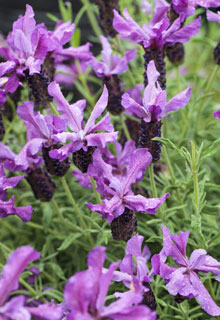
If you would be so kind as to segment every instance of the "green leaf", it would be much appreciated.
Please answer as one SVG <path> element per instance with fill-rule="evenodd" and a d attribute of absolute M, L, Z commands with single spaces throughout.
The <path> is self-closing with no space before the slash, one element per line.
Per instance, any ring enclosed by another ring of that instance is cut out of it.
<path fill-rule="evenodd" d="M 214 142 L 214 143 L 205 150 L 203 152 L 201 157 L 201 161 L 213 155 L 218 151 L 219 151 L 220 147 L 220 138 L 215 141 Z"/>
<path fill-rule="evenodd" d="M 48 13 L 46 14 L 49 19 L 56 23 L 59 22 L 59 19 L 54 15 L 50 13 Z"/>
<path fill-rule="evenodd" d="M 64 240 L 59 248 L 57 248 L 58 251 L 62 251 L 68 248 L 75 240 L 81 236 L 81 234 L 80 233 L 76 233 L 74 234 L 69 235 L 65 240 Z"/>

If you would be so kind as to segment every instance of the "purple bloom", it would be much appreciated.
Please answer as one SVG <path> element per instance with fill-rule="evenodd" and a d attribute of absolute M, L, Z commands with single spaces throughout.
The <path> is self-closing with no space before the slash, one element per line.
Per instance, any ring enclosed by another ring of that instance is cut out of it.
<path fill-rule="evenodd" d="M 207 253 L 204 249 L 197 249 L 192 252 L 190 259 L 186 256 L 186 248 L 189 232 L 180 232 L 179 235 L 171 235 L 169 229 L 162 225 L 164 240 L 163 248 L 160 254 L 153 256 L 152 261 L 153 270 L 151 274 L 159 274 L 165 279 L 167 288 L 170 294 L 175 295 L 179 294 L 186 297 L 191 298 L 195 297 L 199 302 L 205 311 L 212 316 L 220 316 L 220 308 L 214 302 L 198 276 L 198 272 L 202 272 L 206 273 L 211 272 L 217 275 L 216 281 L 220 281 L 220 263 L 209 255 Z M 167 257 L 172 257 L 175 262 L 179 267 L 173 266 L 171 267 L 165 264 Z"/>
<path fill-rule="evenodd" d="M 215 112 L 213 114 L 214 117 L 220 119 L 220 110 L 219 110 Z"/>
<path fill-rule="evenodd" d="M 130 50 L 126 52 L 125 57 L 121 58 L 120 59 L 118 55 L 112 55 L 112 49 L 108 41 L 104 36 L 100 36 L 100 40 L 102 44 L 102 62 L 100 62 L 95 58 L 93 56 L 91 60 L 89 60 L 88 65 L 93 68 L 98 77 L 108 76 L 115 75 L 119 75 L 127 71 L 128 67 L 128 62 L 136 58 L 136 50 Z"/>
<path fill-rule="evenodd" d="M 7 190 L 9 188 L 13 188 L 18 184 L 20 180 L 24 178 L 24 176 L 14 177 L 9 178 L 7 179 L 2 166 L 0 164 L 0 218 L 6 217 L 9 215 L 16 215 L 20 218 L 25 222 L 26 222 L 30 220 L 33 212 L 33 210 L 31 206 L 15 207 L 14 200 L 14 196 L 6 202 Z"/>
<path fill-rule="evenodd" d="M 87 206 L 92 210 L 99 213 L 110 222 L 114 219 L 122 215 L 126 207 L 131 210 L 150 213 L 148 214 L 154 214 L 158 208 L 166 199 L 169 195 L 168 193 L 159 198 L 148 199 L 140 195 L 135 195 L 131 189 L 132 184 L 143 179 L 146 167 L 151 163 L 152 157 L 147 149 L 137 149 L 130 155 L 126 169 L 126 174 L 119 176 L 114 176 L 112 172 L 112 166 L 103 161 L 100 151 L 96 150 L 93 155 L 93 164 L 89 165 L 88 174 L 94 177 L 98 186 L 97 191 L 101 193 L 106 199 L 102 200 L 102 204 L 93 205 L 92 203 L 87 203 Z"/>
<path fill-rule="evenodd" d="M 170 25 L 169 18 L 167 17 L 167 13 L 168 7 L 161 6 L 157 9 L 153 18 L 148 25 L 144 24 L 142 28 L 133 20 L 125 8 L 123 12 L 125 18 L 119 15 L 118 11 L 114 11 L 114 15 L 113 26 L 124 39 L 129 39 L 143 46 L 145 49 L 150 48 L 154 48 L 161 49 L 167 44 L 171 46 L 177 42 L 183 43 L 188 41 L 191 37 L 199 33 L 201 24 L 201 18 L 198 18 L 189 24 L 181 28 L 181 18 L 176 19 L 172 25 Z"/>
<path fill-rule="evenodd" d="M 156 69 L 154 61 L 150 61 L 147 70 L 148 84 L 144 92 L 144 96 L 141 104 L 137 103 L 127 92 L 122 97 L 122 104 L 125 109 L 127 113 L 135 116 L 139 118 L 143 118 L 145 122 L 159 121 L 166 116 L 168 112 L 177 110 L 185 106 L 188 102 L 190 98 L 191 91 L 190 87 L 180 93 L 167 102 L 166 101 L 166 91 L 161 89 L 157 81 L 159 74 Z"/>
<path fill-rule="evenodd" d="M 151 12 L 152 6 L 147 0 L 142 0 L 141 3 L 141 8 L 143 12 L 149 16 L 150 16 Z"/>
<path fill-rule="evenodd" d="M 74 62 L 69 65 L 64 64 L 60 63 L 56 65 L 56 73 L 54 77 L 54 80 L 58 83 L 64 85 L 69 88 L 72 88 L 74 85 L 75 80 L 77 80 L 79 75 L 79 70 L 78 70 L 76 65 L 75 62 Z M 80 65 L 80 67 L 82 74 L 86 74 L 85 73 L 88 67 L 86 61 L 78 61 Z"/>
<path fill-rule="evenodd" d="M 75 169 L 77 170 L 73 170 L 72 175 L 72 176 L 76 178 L 79 184 L 83 186 L 85 188 L 92 188 L 92 186 L 91 182 L 90 177 L 87 173 L 83 173 L 79 170 Z"/>
<path fill-rule="evenodd" d="M 69 140 L 73 141 L 57 150 L 50 151 L 51 158 L 59 159 L 61 161 L 67 158 L 71 154 L 81 149 L 81 148 L 85 151 L 87 151 L 89 146 L 95 147 L 99 146 L 103 148 L 105 147 L 107 143 L 115 141 L 117 137 L 117 132 L 113 132 L 114 128 L 110 122 L 110 118 L 108 113 L 95 125 L 95 120 L 102 114 L 105 109 L 107 105 L 108 97 L 108 93 L 105 87 L 101 96 L 97 102 L 86 124 L 83 126 L 83 112 L 86 105 L 86 100 L 80 100 L 72 105 L 69 104 L 64 97 L 59 87 L 59 85 L 52 81 L 48 88 L 49 94 L 54 97 L 57 102 L 58 106 L 58 111 L 61 112 L 61 116 L 69 127 L 72 132 L 64 132 L 53 135 L 53 139 L 57 141 L 65 142 Z M 96 133 L 97 130 L 103 130 L 108 132 L 100 132 Z"/>
<path fill-rule="evenodd" d="M 103 272 L 103 266 L 105 259 L 105 247 L 98 247 L 90 251 L 88 258 L 88 269 L 84 271 L 79 272 L 69 279 L 65 287 L 64 296 L 65 302 L 70 311 L 66 318 L 69 320 L 88 320 L 109 318 L 113 320 L 130 319 L 145 320 L 149 319 L 154 320 L 156 315 L 144 306 L 138 306 L 142 299 L 142 295 L 139 289 L 138 284 L 134 281 L 132 290 L 119 295 L 121 298 L 107 306 L 105 304 L 106 295 L 115 271 L 118 265 L 118 262 L 111 264 L 106 272 Z"/>
<path fill-rule="evenodd" d="M 30 315 L 24 306 L 25 297 L 21 295 L 14 297 L 7 302 L 8 299 L 11 292 L 18 289 L 18 281 L 19 277 L 26 267 L 30 262 L 39 258 L 40 257 L 40 253 L 36 251 L 30 246 L 24 246 L 15 250 L 9 257 L 7 263 L 4 267 L 1 274 L 0 281 L 0 318 L 7 319 L 17 319 L 30 320 Z"/>
<path fill-rule="evenodd" d="M 144 237 L 137 234 L 131 238 L 127 243 L 126 249 L 125 251 L 126 253 L 120 265 L 120 272 L 115 270 L 114 275 L 114 281 L 123 281 L 129 289 L 134 275 L 136 276 L 140 283 L 147 282 L 151 281 L 147 275 L 148 273 L 148 269 L 146 263 L 150 256 L 150 249 L 145 245 L 142 252 L 141 248 Z M 147 292 L 147 288 L 143 286 L 143 290 Z M 135 258 L 135 262 L 133 261 L 133 257 Z"/>
<path fill-rule="evenodd" d="M 213 12 L 209 10 L 208 9 L 206 13 L 207 15 L 207 19 L 210 21 L 214 21 L 219 23 L 220 25 L 220 11 L 219 11 L 216 13 Z"/>

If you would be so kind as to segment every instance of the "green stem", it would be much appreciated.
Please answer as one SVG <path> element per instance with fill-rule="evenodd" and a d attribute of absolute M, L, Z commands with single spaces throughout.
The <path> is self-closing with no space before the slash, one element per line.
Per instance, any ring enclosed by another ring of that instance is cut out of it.
<path fill-rule="evenodd" d="M 97 22 L 97 20 L 92 7 L 89 1 L 90 0 L 81 0 L 82 3 L 85 7 L 86 5 L 87 10 L 85 11 L 87 11 L 87 15 L 94 32 L 99 39 L 100 35 L 102 35 L 101 29 L 100 28 Z"/>
<path fill-rule="evenodd" d="M 90 177 L 90 178 L 92 185 L 93 191 L 96 199 L 96 203 L 99 204 L 103 203 L 101 201 L 101 199 L 100 194 L 98 193 L 96 189 L 97 187 L 96 183 L 93 177 Z"/>
<path fill-rule="evenodd" d="M 198 179 L 197 162 L 197 157 L 196 153 L 195 144 L 192 140 L 191 142 L 192 150 L 192 164 L 191 164 L 193 176 L 194 186 L 195 209 L 195 213 L 198 217 L 199 213 L 199 188 Z"/>
<path fill-rule="evenodd" d="M 132 140 L 129 132 L 125 122 L 123 113 L 120 113 L 120 118 L 122 126 L 123 129 L 127 140 L 130 141 L 128 140 Z"/>
<path fill-rule="evenodd" d="M 65 177 L 60 177 L 60 180 L 66 193 L 69 200 L 73 206 L 73 207 L 79 218 L 80 222 L 81 228 L 85 230 L 86 228 L 87 230 L 87 226 L 82 216 L 80 208 L 78 207 L 76 202 L 72 195 L 72 194 L 67 183 L 65 179 Z M 88 233 L 88 238 L 91 244 L 93 247 L 94 243 L 90 233 Z"/>
<path fill-rule="evenodd" d="M 215 300 L 215 295 L 212 284 L 211 280 L 209 277 L 208 282 L 209 292 L 213 300 Z"/>
<path fill-rule="evenodd" d="M 49 105 L 53 113 L 57 115 L 58 116 L 60 116 L 59 112 L 57 111 L 55 106 L 50 102 L 49 101 Z"/>
<path fill-rule="evenodd" d="M 208 93 L 210 89 L 211 88 L 216 76 L 219 69 L 219 65 L 216 64 L 216 65 L 213 70 L 210 77 L 209 76 L 209 80 L 207 86 L 205 90 L 205 93 Z"/>
<path fill-rule="evenodd" d="M 154 198 L 158 198 L 158 197 L 155 181 L 154 176 L 153 163 L 151 163 L 149 167 L 148 166 L 149 172 L 150 181 L 153 197 Z M 159 207 L 158 210 L 158 212 L 161 218 L 162 221 L 163 219 L 163 210 L 162 212 L 161 207 Z"/>
<path fill-rule="evenodd" d="M 79 76 L 78 77 L 82 85 L 84 90 L 85 90 L 85 96 L 88 101 L 93 108 L 95 104 L 95 102 L 93 96 L 91 93 L 89 88 L 87 84 L 87 81 L 84 74 L 83 74 L 80 64 L 80 62 L 76 60 L 75 63 L 77 70 L 79 74 Z"/>

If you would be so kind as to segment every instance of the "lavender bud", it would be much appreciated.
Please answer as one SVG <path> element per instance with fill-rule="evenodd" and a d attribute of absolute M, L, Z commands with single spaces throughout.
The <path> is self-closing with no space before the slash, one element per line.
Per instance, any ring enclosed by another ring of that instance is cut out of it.
<path fill-rule="evenodd" d="M 121 104 L 121 98 L 123 93 L 120 86 L 120 81 L 118 75 L 112 75 L 110 76 L 105 76 L 103 79 L 103 81 L 106 86 L 108 90 L 109 95 L 107 109 L 109 112 L 115 115 L 117 115 L 121 113 L 124 109 Z"/>
<path fill-rule="evenodd" d="M 138 148 L 148 148 L 148 149 L 152 156 L 152 162 L 158 161 L 160 159 L 161 151 L 161 142 L 151 140 L 155 137 L 161 137 L 161 130 L 162 122 L 160 121 L 152 121 L 148 123 L 147 123 L 142 120 L 140 126 L 140 132 L 138 144 Z"/>
<path fill-rule="evenodd" d="M 57 176 L 61 177 L 65 175 L 69 169 L 70 167 L 70 162 L 69 158 L 65 159 L 65 160 L 60 162 L 58 159 L 52 159 L 49 155 L 49 151 L 56 149 L 58 149 L 62 146 L 59 144 L 55 144 L 57 145 L 52 145 L 48 147 L 43 147 L 42 150 L 44 160 L 47 171 L 51 174 Z"/>
<path fill-rule="evenodd" d="M 143 296 L 143 300 L 142 300 L 141 304 L 148 306 L 151 310 L 156 310 L 157 306 L 157 302 L 156 301 L 155 296 L 151 288 L 150 283 L 146 282 L 143 282 L 143 284 L 147 289 L 148 287 L 149 291 L 145 292 Z"/>
<path fill-rule="evenodd" d="M 167 46 L 166 49 L 166 54 L 170 62 L 176 65 L 182 64 L 184 61 L 185 52 L 184 47 L 182 43 L 177 43 L 172 46 Z"/>
<path fill-rule="evenodd" d="M 213 54 L 214 52 L 214 59 L 216 63 L 216 64 L 220 65 L 220 41 L 219 41 L 216 47 L 216 49 L 215 47 Z"/>
<path fill-rule="evenodd" d="M 137 220 L 135 215 L 132 211 L 127 208 L 126 207 L 124 213 L 117 218 L 114 219 L 111 224 L 111 230 L 113 239 L 118 240 L 122 240 L 126 242 L 130 239 L 131 239 L 133 233 L 136 232 L 137 228 Z"/>
<path fill-rule="evenodd" d="M 79 150 L 73 153 L 72 156 L 73 163 L 80 169 L 82 173 L 86 173 L 88 168 L 89 164 L 91 164 L 93 160 L 92 156 L 95 149 L 95 147 L 88 147 L 88 151 L 84 151 L 82 148 Z"/>
<path fill-rule="evenodd" d="M 56 189 L 56 185 L 47 172 L 47 171 L 41 168 L 36 168 L 38 169 L 29 169 L 27 173 L 28 174 L 26 178 L 31 187 L 36 199 L 47 202 L 51 200 Z"/>

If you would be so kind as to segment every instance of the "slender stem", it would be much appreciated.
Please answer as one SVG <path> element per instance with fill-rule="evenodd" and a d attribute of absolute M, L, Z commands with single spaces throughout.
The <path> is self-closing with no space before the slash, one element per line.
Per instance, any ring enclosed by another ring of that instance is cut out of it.
<path fill-rule="evenodd" d="M 195 145 L 194 141 L 191 141 L 192 151 L 192 164 L 191 164 L 193 176 L 194 186 L 195 210 L 196 215 L 199 215 L 199 189 L 198 178 L 197 163 L 197 159 Z"/>
<path fill-rule="evenodd" d="M 65 191 L 67 195 L 69 200 L 73 206 L 73 207 L 79 218 L 81 227 L 83 229 L 87 229 L 87 226 L 82 216 L 80 208 L 78 207 L 76 202 L 72 195 L 72 194 L 67 183 L 65 179 L 65 177 L 60 177 L 61 182 Z M 88 233 L 88 238 L 90 242 L 91 245 L 93 246 L 94 243 L 90 233 Z"/>
<path fill-rule="evenodd" d="M 95 103 L 93 96 L 91 93 L 87 83 L 87 81 L 84 74 L 83 73 L 81 67 L 80 62 L 76 60 L 75 63 L 77 70 L 79 74 L 79 76 L 78 77 L 83 87 L 83 90 L 84 88 L 86 94 L 85 95 L 86 98 L 92 107 L 94 107 Z"/>
<path fill-rule="evenodd" d="M 126 124 L 125 122 L 123 113 L 120 113 L 120 118 L 122 126 L 123 129 L 127 140 L 132 140 Z"/>
<path fill-rule="evenodd" d="M 90 0 L 81 0 L 81 2 L 82 2 L 84 6 L 86 6 L 87 15 L 94 32 L 98 38 L 99 38 L 102 33 L 100 28 L 97 22 L 97 20 L 92 7 L 89 1 Z"/>
<path fill-rule="evenodd" d="M 149 172 L 150 181 L 153 197 L 154 198 L 158 198 L 158 196 L 155 182 L 154 178 L 153 163 L 151 163 L 149 167 L 148 166 Z M 161 210 L 161 206 L 160 208 L 159 206 L 158 211 L 161 217 L 161 220 L 163 220 L 163 211 Z"/>
<path fill-rule="evenodd" d="M 63 216 L 63 214 L 62 214 L 56 201 L 54 200 L 56 199 L 52 199 L 51 201 L 56 210 L 60 220 L 65 226 L 69 229 L 73 229 L 74 231 L 76 230 L 74 227 L 74 230 L 72 227 L 70 228 L 70 226 L 66 220 Z"/>
<path fill-rule="evenodd" d="M 208 285 L 210 294 L 213 299 L 214 301 L 215 299 L 215 295 L 212 284 L 210 277 L 208 280 Z"/>
<path fill-rule="evenodd" d="M 59 112 L 57 111 L 55 106 L 50 102 L 49 101 L 49 105 L 53 113 L 57 115 L 58 116 L 60 116 Z"/>
<path fill-rule="evenodd" d="M 219 69 L 219 65 L 216 64 L 216 65 L 213 70 L 210 77 L 209 76 L 209 80 L 205 90 L 205 94 L 206 92 L 207 94 L 212 86 L 213 82 L 214 81 L 216 76 Z"/>
<path fill-rule="evenodd" d="M 96 199 L 96 203 L 99 204 L 101 204 L 101 199 L 100 195 L 97 191 L 96 189 L 97 187 L 96 183 L 93 177 L 90 177 L 90 178 L 92 185 L 93 191 Z"/>

